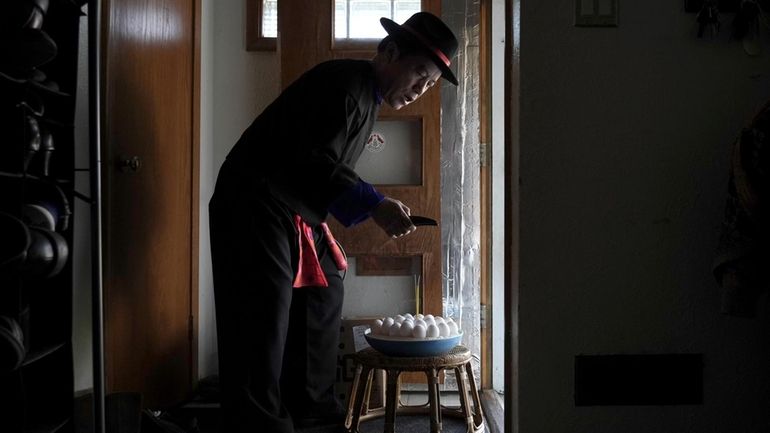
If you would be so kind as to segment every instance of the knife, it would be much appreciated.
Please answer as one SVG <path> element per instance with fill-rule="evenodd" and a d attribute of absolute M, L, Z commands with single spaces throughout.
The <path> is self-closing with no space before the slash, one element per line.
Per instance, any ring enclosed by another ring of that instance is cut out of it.
<path fill-rule="evenodd" d="M 438 225 L 436 220 L 427 217 L 421 216 L 412 215 L 410 218 L 414 226 L 436 226 Z"/>

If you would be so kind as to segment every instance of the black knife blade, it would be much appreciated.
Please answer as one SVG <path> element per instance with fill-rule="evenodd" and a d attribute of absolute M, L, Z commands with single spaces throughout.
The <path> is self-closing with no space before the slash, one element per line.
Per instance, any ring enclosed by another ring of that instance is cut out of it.
<path fill-rule="evenodd" d="M 436 226 L 438 225 L 436 220 L 426 217 L 422 216 L 412 215 L 410 218 L 414 226 Z"/>

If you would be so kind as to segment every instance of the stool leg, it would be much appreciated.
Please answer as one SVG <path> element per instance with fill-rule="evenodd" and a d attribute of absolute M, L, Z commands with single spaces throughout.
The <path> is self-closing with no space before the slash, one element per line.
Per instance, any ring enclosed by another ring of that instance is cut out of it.
<path fill-rule="evenodd" d="M 464 416 L 467 427 L 467 432 L 470 433 L 474 432 L 474 425 L 473 412 L 470 406 L 470 402 L 468 396 L 468 378 L 463 366 L 454 368 L 457 382 L 460 400 L 460 407 L 462 415 Z"/>
<path fill-rule="evenodd" d="M 366 415 L 369 411 L 371 393 L 373 373 L 377 370 L 371 369 L 366 379 L 366 385 L 364 393 L 365 397 L 364 398 L 362 408 L 362 412 L 361 410 L 362 415 Z"/>
<path fill-rule="evenodd" d="M 353 383 L 351 387 L 351 395 L 349 399 L 349 404 L 346 416 L 345 427 L 348 432 L 359 432 L 359 427 L 361 414 L 363 403 L 365 396 L 365 390 L 368 380 L 362 378 L 368 378 L 371 368 L 363 366 L 359 364 L 356 369 Z"/>
<path fill-rule="evenodd" d="M 440 433 L 442 430 L 442 412 L 440 400 L 439 385 L 439 375 L 440 369 L 432 368 L 426 372 L 428 379 L 429 404 L 430 416 L 430 421 L 431 433 Z"/>
<path fill-rule="evenodd" d="M 472 366 L 470 362 L 465 364 L 465 366 L 470 386 L 471 395 L 473 399 L 474 405 L 474 431 L 480 431 L 483 427 L 483 412 L 477 387 L 475 382 L 475 378 L 473 374 Z"/>
<path fill-rule="evenodd" d="M 398 382 L 400 371 L 395 369 L 386 369 L 387 381 L 387 386 L 386 397 L 385 412 L 384 433 L 395 433 L 395 416 L 398 403 L 399 384 Z"/>

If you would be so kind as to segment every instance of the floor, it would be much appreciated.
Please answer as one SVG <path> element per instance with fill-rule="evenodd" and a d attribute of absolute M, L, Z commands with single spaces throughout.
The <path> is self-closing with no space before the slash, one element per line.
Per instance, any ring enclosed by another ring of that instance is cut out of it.
<path fill-rule="evenodd" d="M 220 433 L 218 425 L 218 416 L 219 408 L 217 403 L 191 404 L 187 404 L 183 412 L 190 416 L 194 416 L 200 433 Z M 399 415 L 396 419 L 396 433 L 411 433 L 430 432 L 429 416 L 409 415 Z M 442 420 L 443 433 L 465 433 L 467 428 L 462 420 L 444 416 Z M 407 405 L 422 405 L 428 402 L 427 392 L 413 391 L 402 393 L 401 403 Z M 379 433 L 384 431 L 384 419 L 376 419 L 362 423 L 360 433 Z M 443 406 L 459 407 L 459 397 L 458 392 L 442 392 L 440 399 Z M 297 430 L 297 433 L 340 433 L 340 429 L 318 427 Z"/>
<path fill-rule="evenodd" d="M 219 418 L 220 409 L 218 403 L 211 400 L 194 400 L 172 410 L 164 412 L 141 410 L 137 393 L 118 393 L 109 395 L 107 399 L 107 421 L 110 433 L 136 433 L 141 423 L 141 433 L 220 433 Z M 75 433 L 93 433 L 92 418 L 91 395 L 85 395 L 76 399 L 75 410 Z M 396 415 L 396 433 L 410 433 L 431 432 L 428 415 Z M 502 408 L 496 412 L 491 406 L 497 406 L 490 403 L 485 403 L 485 433 L 498 433 L 503 431 L 499 427 L 502 420 Z M 401 405 L 425 405 L 428 401 L 427 392 L 420 390 L 402 391 Z M 467 429 L 462 420 L 447 416 L 442 419 L 443 433 L 465 433 Z M 380 418 L 361 423 L 360 433 L 379 433 L 384 431 L 384 420 Z M 455 391 L 441 391 L 441 405 L 452 407 L 459 407 L 459 394 Z M 296 433 L 341 433 L 342 429 L 317 428 L 298 429 Z M 488 419 L 490 415 L 499 419 Z"/>
<path fill-rule="evenodd" d="M 396 420 L 396 433 L 409 433 L 430 432 L 430 424 L 428 415 L 421 416 L 415 415 L 397 415 Z M 425 405 L 429 402 L 427 392 L 417 391 L 411 392 L 403 392 L 401 395 L 401 405 L 418 406 Z M 463 420 L 449 417 L 442 417 L 442 431 L 446 433 L 466 433 L 467 427 Z M 380 433 L 384 431 L 384 419 L 375 419 L 361 424 L 360 433 Z M 460 398 L 457 392 L 448 391 L 441 393 L 440 397 L 441 405 L 449 407 L 460 407 Z"/>

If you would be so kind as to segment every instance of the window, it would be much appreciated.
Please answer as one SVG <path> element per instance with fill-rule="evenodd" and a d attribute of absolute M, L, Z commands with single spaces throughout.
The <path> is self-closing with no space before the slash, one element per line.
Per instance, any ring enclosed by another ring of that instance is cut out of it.
<path fill-rule="evenodd" d="M 247 0 L 247 19 L 246 42 L 248 51 L 264 51 L 275 50 L 276 46 L 278 15 L 277 6 L 278 0 Z"/>
<path fill-rule="evenodd" d="M 278 30 L 277 26 L 278 18 L 277 6 L 278 0 L 262 0 L 262 19 L 261 23 L 262 37 L 269 38 L 276 38 Z"/>
<path fill-rule="evenodd" d="M 421 10 L 421 0 L 334 0 L 334 20 L 333 29 L 335 41 L 343 41 L 343 46 L 359 47 L 360 43 L 344 44 L 345 41 L 350 42 L 354 40 L 378 40 L 386 36 L 386 32 L 379 22 L 380 17 L 387 17 L 399 23 L 403 23 L 413 14 Z M 247 26 L 246 35 L 248 51 L 275 50 L 278 31 L 278 0 L 247 0 Z"/>
<path fill-rule="evenodd" d="M 382 17 L 389 18 L 401 24 L 413 14 L 421 10 L 421 0 L 335 0 L 334 21 L 334 39 L 380 39 L 388 35 L 378 21 Z"/>

